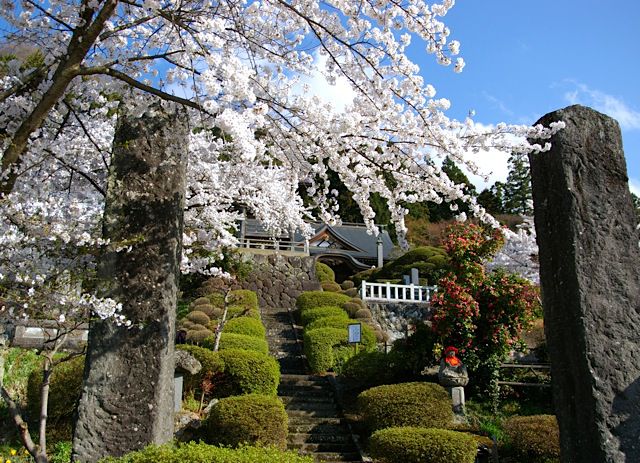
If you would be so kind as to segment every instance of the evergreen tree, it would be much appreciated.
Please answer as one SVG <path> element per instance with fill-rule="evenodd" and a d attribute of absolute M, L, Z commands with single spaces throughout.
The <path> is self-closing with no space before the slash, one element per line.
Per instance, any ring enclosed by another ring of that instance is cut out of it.
<path fill-rule="evenodd" d="M 494 215 L 499 214 L 504 214 L 505 212 L 504 202 L 505 184 L 502 182 L 496 181 L 491 187 L 482 191 L 477 198 L 478 203 L 484 207 L 488 212 Z"/>
<path fill-rule="evenodd" d="M 632 200 L 635 210 L 638 222 L 639 224 L 640 222 L 640 197 L 633 193 L 631 193 L 631 196 Z"/>
<path fill-rule="evenodd" d="M 461 212 L 469 212 L 468 206 L 459 200 L 451 202 L 444 201 L 438 204 L 433 202 L 428 203 L 429 213 L 429 221 L 436 222 L 452 219 Z M 446 173 L 449 179 L 456 184 L 465 184 L 464 192 L 469 195 L 476 196 L 478 191 L 461 169 L 447 156 L 444 160 L 441 168 L 444 173 Z M 458 211 L 452 211 L 450 207 L 451 203 L 458 205 Z"/>
<path fill-rule="evenodd" d="M 509 214 L 530 215 L 534 212 L 531 205 L 532 194 L 531 189 L 530 171 L 528 159 L 524 156 L 520 154 L 512 154 L 509 159 L 509 172 L 504 190 L 504 211 Z"/>

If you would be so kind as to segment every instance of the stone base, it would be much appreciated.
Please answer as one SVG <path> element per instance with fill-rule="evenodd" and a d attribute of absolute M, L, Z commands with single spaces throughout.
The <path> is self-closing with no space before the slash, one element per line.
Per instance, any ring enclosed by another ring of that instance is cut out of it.
<path fill-rule="evenodd" d="M 465 400 L 464 387 L 458 386 L 456 387 L 448 387 L 447 389 L 450 394 L 452 401 L 452 409 L 455 415 L 465 415 Z"/>

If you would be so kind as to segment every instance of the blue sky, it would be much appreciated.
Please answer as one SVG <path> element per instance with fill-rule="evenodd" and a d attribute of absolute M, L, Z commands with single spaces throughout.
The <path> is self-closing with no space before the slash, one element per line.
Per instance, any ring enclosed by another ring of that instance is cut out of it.
<path fill-rule="evenodd" d="M 479 0 L 458 0 L 445 19 L 451 30 L 451 38 L 461 41 L 461 53 L 467 64 L 462 73 L 456 74 L 449 68 L 441 68 L 416 45 L 412 59 L 421 64 L 423 77 L 437 88 L 439 96 L 452 100 L 451 117 L 462 118 L 472 109 L 476 112 L 475 120 L 485 124 L 504 122 L 531 124 L 546 113 L 576 103 L 584 104 L 612 116 L 620 122 L 631 189 L 640 195 L 640 37 L 640 0 L 539 0 L 535 1 Z"/>

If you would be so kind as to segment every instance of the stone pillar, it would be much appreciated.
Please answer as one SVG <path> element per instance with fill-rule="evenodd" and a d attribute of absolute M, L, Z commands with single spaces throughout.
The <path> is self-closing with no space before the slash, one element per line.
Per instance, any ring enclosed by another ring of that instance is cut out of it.
<path fill-rule="evenodd" d="M 418 286 L 420 285 L 419 276 L 419 270 L 416 268 L 411 268 L 411 284 Z"/>
<path fill-rule="evenodd" d="M 102 233 L 115 244 L 99 259 L 98 272 L 99 294 L 123 303 L 123 314 L 134 324 L 129 328 L 116 326 L 112 320 L 91 322 L 84 381 L 73 445 L 73 460 L 85 463 L 94 462 L 106 456 L 119 456 L 152 443 L 159 444 L 172 440 L 174 406 L 173 402 L 175 314 L 181 252 L 188 130 L 184 114 L 172 106 L 155 103 L 141 116 L 132 116 L 125 111 L 120 117 L 114 139 Z M 116 250 L 117 245 L 130 246 L 130 250 Z"/>
<path fill-rule="evenodd" d="M 562 119 L 568 126 L 553 137 L 551 152 L 530 155 L 534 205 L 545 321 L 545 330 L 551 362 L 553 396 L 560 428 L 562 461 L 574 463 L 591 462 L 640 462 L 640 265 L 639 234 L 630 195 L 619 126 L 616 121 L 591 109 L 576 105 L 548 114 L 537 122 L 545 125 Z"/>
<path fill-rule="evenodd" d="M 384 261 L 384 247 L 383 242 L 380 236 L 379 235 L 376 242 L 377 258 L 377 268 L 382 268 L 384 264 L 383 259 Z"/>

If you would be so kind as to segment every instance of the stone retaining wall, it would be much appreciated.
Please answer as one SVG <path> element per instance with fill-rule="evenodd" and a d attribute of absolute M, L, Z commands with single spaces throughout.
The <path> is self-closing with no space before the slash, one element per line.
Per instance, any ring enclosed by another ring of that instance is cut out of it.
<path fill-rule="evenodd" d="M 407 331 L 408 325 L 414 324 L 416 320 L 430 320 L 433 311 L 430 305 L 426 304 L 407 304 L 366 302 L 373 316 L 373 318 L 389 336 L 391 343 L 398 339 L 403 338 L 407 335 Z"/>
<path fill-rule="evenodd" d="M 308 256 L 288 256 L 280 254 L 263 255 L 246 253 L 244 257 L 252 263 L 253 269 L 241 284 L 243 288 L 255 291 L 258 296 L 259 303 L 261 308 L 294 308 L 296 299 L 303 291 L 321 290 L 315 274 L 315 258 Z"/>

